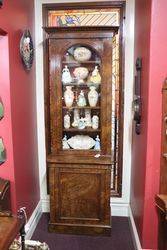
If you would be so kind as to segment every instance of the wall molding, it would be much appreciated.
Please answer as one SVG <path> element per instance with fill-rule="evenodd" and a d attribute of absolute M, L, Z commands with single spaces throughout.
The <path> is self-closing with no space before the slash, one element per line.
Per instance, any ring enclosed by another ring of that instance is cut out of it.
<path fill-rule="evenodd" d="M 25 227 L 26 237 L 25 235 L 26 240 L 32 239 L 31 238 L 32 236 L 38 223 L 40 218 L 42 214 L 42 204 L 41 200 L 40 200 L 32 214 Z"/>
<path fill-rule="evenodd" d="M 135 223 L 132 212 L 130 205 L 129 207 L 129 217 L 131 230 L 133 238 L 134 245 L 136 250 L 142 250 L 142 249 L 139 237 Z M 146 248 L 145 250 L 147 250 Z"/>

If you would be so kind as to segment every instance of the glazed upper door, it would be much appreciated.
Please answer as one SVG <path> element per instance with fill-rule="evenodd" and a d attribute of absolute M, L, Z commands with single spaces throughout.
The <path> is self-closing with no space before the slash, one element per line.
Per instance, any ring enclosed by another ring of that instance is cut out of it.
<path fill-rule="evenodd" d="M 104 155 L 111 155 L 111 113 L 112 73 L 112 38 L 70 39 L 53 39 L 53 38 L 49 40 L 49 70 L 50 108 L 50 118 L 51 122 L 50 127 L 51 149 L 51 153 L 56 154 L 70 154 L 95 155 L 99 154 Z"/>

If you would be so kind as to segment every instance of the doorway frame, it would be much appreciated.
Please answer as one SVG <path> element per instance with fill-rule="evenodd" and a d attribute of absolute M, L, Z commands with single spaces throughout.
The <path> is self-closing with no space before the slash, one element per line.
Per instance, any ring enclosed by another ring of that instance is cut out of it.
<path fill-rule="evenodd" d="M 123 141 L 124 119 L 124 60 L 125 56 L 124 45 L 124 23 L 123 21 L 125 17 L 125 1 L 105 1 L 103 2 L 87 2 L 78 3 L 80 2 L 66 3 L 56 3 L 44 4 L 42 5 L 43 27 L 48 27 L 48 12 L 52 10 L 64 10 L 95 9 L 110 9 L 114 8 L 119 9 L 120 13 L 120 24 L 119 28 L 120 32 L 119 41 L 119 66 L 120 64 L 119 71 L 119 118 L 118 116 L 119 121 L 118 134 L 119 134 L 118 139 L 118 151 L 118 155 L 117 176 L 115 172 L 116 179 L 114 181 L 114 187 L 117 181 L 117 187 L 111 191 L 111 197 L 122 197 L 122 183 L 123 153 Z M 45 139 L 46 149 L 47 154 L 49 148 L 48 143 L 49 145 L 50 138 L 49 134 L 47 130 L 47 125 L 50 121 L 48 115 L 48 107 L 47 103 L 49 102 L 48 98 L 49 94 L 48 93 L 48 89 L 47 85 L 48 79 L 47 80 L 48 71 L 47 64 L 48 66 L 47 57 L 48 56 L 44 56 L 43 61 L 44 59 L 44 84 L 45 92 L 44 96 L 45 100 L 45 127 L 46 135 Z M 44 47 L 43 54 L 45 55 L 49 54 L 46 47 L 44 42 Z M 49 184 L 48 176 L 48 172 L 47 175 L 47 191 Z M 44 40 L 47 38 L 44 32 Z M 114 169 L 115 171 L 115 166 Z"/>

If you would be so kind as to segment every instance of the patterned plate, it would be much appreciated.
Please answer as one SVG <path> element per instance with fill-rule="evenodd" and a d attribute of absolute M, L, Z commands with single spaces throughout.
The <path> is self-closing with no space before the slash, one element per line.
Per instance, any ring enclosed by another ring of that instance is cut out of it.
<path fill-rule="evenodd" d="M 20 52 L 22 61 L 24 66 L 26 70 L 30 70 L 32 66 L 33 63 L 34 51 L 32 38 L 29 30 L 25 30 L 23 33 L 22 37 L 20 41 Z"/>

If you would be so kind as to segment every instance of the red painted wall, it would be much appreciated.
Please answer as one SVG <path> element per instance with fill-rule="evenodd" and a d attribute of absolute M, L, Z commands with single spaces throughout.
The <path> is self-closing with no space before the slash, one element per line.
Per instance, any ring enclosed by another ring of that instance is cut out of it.
<path fill-rule="evenodd" d="M 135 55 L 143 57 L 142 88 L 143 107 L 142 118 L 142 131 L 141 135 L 137 136 L 133 133 L 133 140 L 132 171 L 131 202 L 131 206 L 140 238 L 141 242 L 143 248 L 153 249 L 157 249 L 157 217 L 154 200 L 155 195 L 159 190 L 160 158 L 161 130 L 161 92 L 162 84 L 167 74 L 167 63 L 165 50 L 167 50 L 167 33 L 165 21 L 166 19 L 166 14 L 167 2 L 162 0 L 157 1 L 153 0 L 146 1 L 136 0 L 136 13 L 135 36 Z"/>
<path fill-rule="evenodd" d="M 18 208 L 22 206 L 26 206 L 28 215 L 30 215 L 36 206 L 39 200 L 39 185 L 38 170 L 37 147 L 36 122 L 36 106 L 35 99 L 36 101 L 35 78 L 35 69 L 34 65 L 30 72 L 25 71 L 22 65 L 19 53 L 19 43 L 23 30 L 28 28 L 31 32 L 34 40 L 34 1 L 24 0 L 25 1 L 19 0 L 6 0 L 0 12 L 0 27 L 8 32 L 9 44 L 9 74 L 8 89 L 4 92 L 4 97 L 9 105 L 11 105 L 11 110 L 7 109 L 5 103 L 5 109 L 6 109 L 3 127 L 7 130 L 7 126 L 12 128 L 9 131 L 10 141 L 13 149 L 13 160 L 7 162 L 0 167 L 0 175 L 14 181 L 14 185 L 12 187 L 13 207 Z M 6 144 L 7 150 L 8 158 L 12 158 L 12 152 L 10 151 L 9 144 Z M 8 51 L 4 56 L 6 59 Z M 7 117 L 11 115 L 11 120 Z M 14 174 L 11 176 L 12 170 Z M 9 168 L 12 168 L 11 172 Z M 15 213 L 16 209 L 14 209 Z"/>

